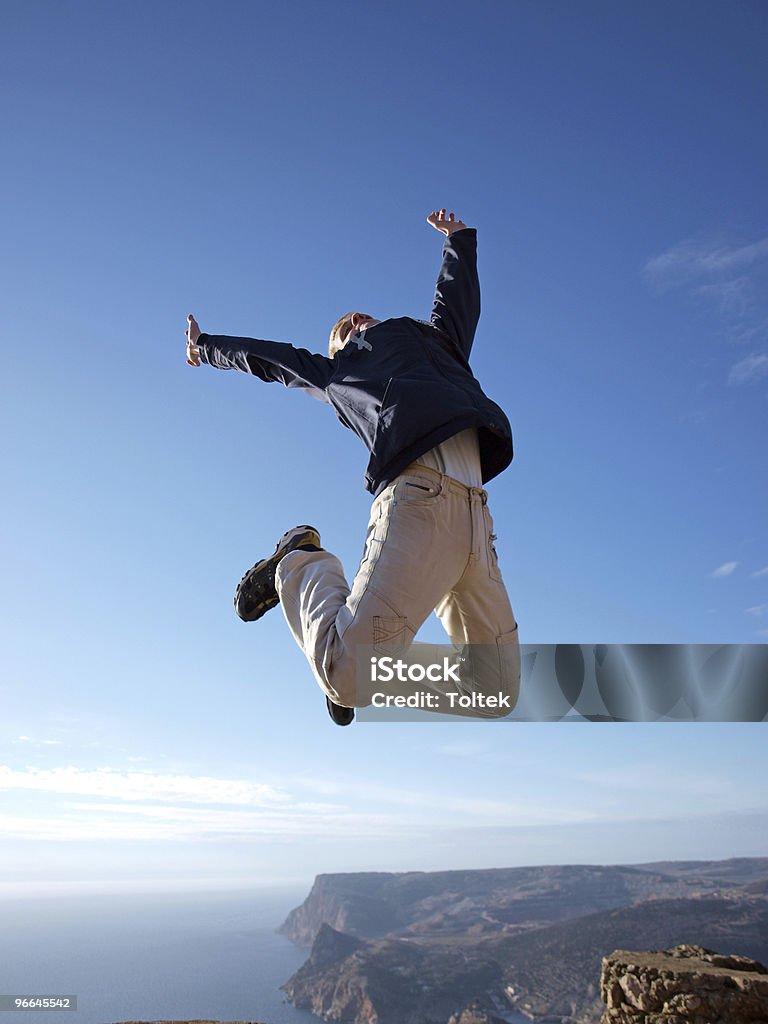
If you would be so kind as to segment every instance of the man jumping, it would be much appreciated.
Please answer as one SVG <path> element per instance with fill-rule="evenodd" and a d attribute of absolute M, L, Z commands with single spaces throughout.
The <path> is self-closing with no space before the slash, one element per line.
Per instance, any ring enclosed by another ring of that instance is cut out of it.
<path fill-rule="evenodd" d="M 500 572 L 494 546 L 495 535 L 483 484 L 503 471 L 513 459 L 511 428 L 503 411 L 484 394 L 468 363 L 480 312 L 480 295 L 476 264 L 476 231 L 442 210 L 431 212 L 426 221 L 446 236 L 430 321 L 401 317 L 381 321 L 361 311 L 344 314 L 332 328 L 327 357 L 285 343 L 203 334 L 193 316 L 188 316 L 187 362 L 246 372 L 265 380 L 303 389 L 331 405 L 342 423 L 358 435 L 370 453 L 364 484 L 374 497 L 362 562 L 350 588 L 339 560 L 323 548 L 316 528 L 300 525 L 283 534 L 272 555 L 260 561 L 242 577 L 235 595 L 235 612 L 246 621 L 254 621 L 278 603 L 325 696 L 332 719 L 342 726 L 354 720 L 354 708 L 371 704 L 370 688 L 361 684 L 358 650 L 375 651 L 396 648 L 407 651 L 423 622 L 434 609 L 457 650 L 482 649 L 488 687 L 505 696 L 500 705 L 478 713 L 487 718 L 507 715 L 518 695 L 520 663 L 517 625 Z M 476 694 L 484 685 L 477 680 L 432 684 L 436 693 Z"/>

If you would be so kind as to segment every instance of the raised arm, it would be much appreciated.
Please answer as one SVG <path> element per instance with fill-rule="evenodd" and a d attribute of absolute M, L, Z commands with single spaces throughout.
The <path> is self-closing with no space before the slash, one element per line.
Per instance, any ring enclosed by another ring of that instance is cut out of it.
<path fill-rule="evenodd" d="M 427 222 L 447 236 L 443 246 L 443 260 L 438 276 L 430 322 L 449 335 L 465 357 L 469 358 L 480 313 L 480 291 L 476 260 L 476 230 L 455 219 L 453 212 L 447 217 L 444 208 L 427 216 Z"/>
<path fill-rule="evenodd" d="M 279 382 L 288 387 L 302 388 L 320 400 L 327 401 L 325 390 L 331 375 L 332 363 L 328 358 L 285 343 L 245 338 L 202 334 L 194 318 L 191 314 L 188 318 L 187 341 L 187 363 L 197 367 L 203 362 L 221 369 L 235 369 L 254 375 L 267 382 Z"/>

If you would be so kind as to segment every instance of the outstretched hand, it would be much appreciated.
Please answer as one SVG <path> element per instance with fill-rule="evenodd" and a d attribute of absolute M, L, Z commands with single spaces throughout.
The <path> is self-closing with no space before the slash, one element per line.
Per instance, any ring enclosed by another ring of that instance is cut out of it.
<path fill-rule="evenodd" d="M 197 345 L 197 341 L 202 333 L 193 315 L 189 313 L 188 318 L 188 327 L 185 333 L 187 338 L 187 363 L 192 366 L 201 366 L 200 351 Z"/>
<path fill-rule="evenodd" d="M 434 211 L 426 218 L 428 223 L 438 230 L 449 236 L 455 231 L 463 229 L 468 226 L 460 220 L 455 220 L 453 211 L 446 219 L 446 207 L 436 211 Z"/>

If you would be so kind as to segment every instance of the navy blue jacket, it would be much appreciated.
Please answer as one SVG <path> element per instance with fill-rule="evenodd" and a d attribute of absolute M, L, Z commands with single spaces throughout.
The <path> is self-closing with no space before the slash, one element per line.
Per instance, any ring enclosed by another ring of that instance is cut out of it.
<path fill-rule="evenodd" d="M 471 371 L 468 361 L 480 312 L 480 295 L 476 264 L 476 230 L 468 227 L 446 237 L 430 322 L 403 317 L 385 320 L 352 337 L 332 359 L 280 342 L 202 334 L 198 342 L 202 361 L 221 369 L 238 369 L 263 379 L 302 389 L 332 405 L 340 421 L 359 436 L 370 452 L 364 486 L 375 495 L 421 455 L 465 428 L 478 427 L 483 483 L 507 468 L 513 457 L 511 427 L 502 409 L 485 395 Z"/>

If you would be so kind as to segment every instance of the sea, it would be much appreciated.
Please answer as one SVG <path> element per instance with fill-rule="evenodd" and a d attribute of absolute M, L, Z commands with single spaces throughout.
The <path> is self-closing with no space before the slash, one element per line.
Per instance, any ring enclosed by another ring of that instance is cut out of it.
<path fill-rule="evenodd" d="M 320 1018 L 290 1005 L 280 987 L 304 962 L 310 950 L 295 945 L 275 931 L 291 909 L 304 900 L 307 889 L 299 891 L 226 891 L 186 893 L 74 893 L 19 897 L 0 895 L 0 995 L 77 996 L 77 1010 L 0 1010 L 0 1024 L 110 1024 L 114 1022 L 172 1020 L 257 1021 L 266 1024 L 319 1024 Z M 509 1013 L 507 1021 L 529 1024 L 524 1018 Z"/>
<path fill-rule="evenodd" d="M 38 1010 L 0 1011 L 0 1024 L 103 1024 L 126 1021 L 181 1020 L 258 1021 L 267 1024 L 318 1024 L 320 1018 L 291 1006 L 279 988 L 304 962 L 309 952 L 275 932 L 290 910 L 306 897 L 306 890 L 294 893 L 246 892 L 59 894 L 44 897 L 0 897 L 0 995 L 77 995 L 77 1010 Z"/>

